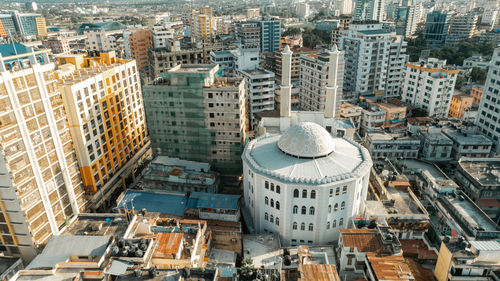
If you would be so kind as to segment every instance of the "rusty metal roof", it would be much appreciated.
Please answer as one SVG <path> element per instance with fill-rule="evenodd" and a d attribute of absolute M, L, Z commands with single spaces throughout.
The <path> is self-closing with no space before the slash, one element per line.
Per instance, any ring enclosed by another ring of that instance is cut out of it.
<path fill-rule="evenodd" d="M 302 264 L 301 267 L 301 281 L 340 281 L 335 265 L 317 264 Z"/>

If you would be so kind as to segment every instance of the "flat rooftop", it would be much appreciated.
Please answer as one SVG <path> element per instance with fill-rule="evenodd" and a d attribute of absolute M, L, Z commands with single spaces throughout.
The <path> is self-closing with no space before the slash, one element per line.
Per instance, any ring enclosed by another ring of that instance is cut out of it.
<path fill-rule="evenodd" d="M 246 258 L 252 258 L 255 267 L 265 264 L 264 260 L 268 257 L 265 256 L 276 251 L 280 250 L 281 246 L 279 235 L 270 233 L 271 234 L 243 234 L 243 256 Z M 278 259 L 275 260 L 278 261 Z"/>
<path fill-rule="evenodd" d="M 0 256 L 0 275 L 5 272 L 12 266 L 17 262 L 21 259 L 20 258 L 14 257 L 6 257 Z"/>
<path fill-rule="evenodd" d="M 483 186 L 490 186 L 494 185 L 496 186 L 500 186 L 500 158 L 461 158 L 459 162 L 460 167 Z"/>
<path fill-rule="evenodd" d="M 239 201 L 240 195 L 233 195 L 213 193 L 192 192 L 189 197 L 187 205 L 187 208 L 196 209 L 201 208 L 220 209 L 233 210 L 237 210 Z"/>
<path fill-rule="evenodd" d="M 468 132 L 463 132 L 458 130 L 447 128 L 443 128 L 443 132 L 451 139 L 461 145 L 489 145 L 491 146 L 493 144 L 491 140 L 485 136 L 480 134 L 479 132 L 472 133 Z"/>
<path fill-rule="evenodd" d="M 140 211 L 140 210 L 145 209 L 149 212 L 180 216 L 184 216 L 184 212 L 187 205 L 188 198 L 184 195 L 154 192 L 145 192 L 134 190 L 127 190 L 117 205 L 116 209 L 124 209 Z"/>
<path fill-rule="evenodd" d="M 339 277 L 335 265 L 319 264 L 302 264 L 301 267 L 301 281 L 316 281 L 320 280 L 331 281 L 339 281 Z"/>
<path fill-rule="evenodd" d="M 179 68 L 173 68 L 167 72 L 177 72 L 196 73 L 206 73 L 212 70 L 216 65 L 214 64 L 209 64 L 189 65 L 183 65 L 181 64 Z"/>
<path fill-rule="evenodd" d="M 405 167 L 406 168 L 417 171 L 427 171 L 437 180 L 449 180 L 449 178 L 438 168 L 434 165 L 429 163 L 417 160 L 409 159 L 405 159 L 402 163 Z"/>
<path fill-rule="evenodd" d="M 107 213 L 82 213 L 78 215 L 77 220 L 66 230 L 65 234 L 74 235 L 101 236 L 109 235 L 114 237 L 119 238 L 123 237 L 128 227 L 127 221 L 125 215 L 113 213 L 105 214 Z"/>
<path fill-rule="evenodd" d="M 498 226 L 486 215 L 481 211 L 479 207 L 466 198 L 463 200 L 458 197 L 460 196 L 453 196 L 449 195 L 443 198 L 443 199 L 449 202 L 458 215 L 466 221 L 468 227 L 473 228 L 482 228 L 486 231 L 499 231 Z"/>
<path fill-rule="evenodd" d="M 243 71 L 240 72 L 245 73 L 249 75 L 264 75 L 273 74 L 275 73 L 262 69 L 255 69 L 251 70 L 247 70 Z"/>

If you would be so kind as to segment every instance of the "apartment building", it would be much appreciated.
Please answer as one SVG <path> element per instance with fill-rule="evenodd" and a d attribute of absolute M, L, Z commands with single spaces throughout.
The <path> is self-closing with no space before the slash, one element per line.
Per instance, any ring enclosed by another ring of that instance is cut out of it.
<path fill-rule="evenodd" d="M 349 29 L 349 26 L 353 19 L 351 15 L 343 14 L 345 15 L 340 15 L 339 19 L 338 20 L 338 27 L 331 30 L 331 45 L 335 45 L 333 44 L 339 45 L 339 41 L 341 36 L 342 36 L 342 32 Z M 352 5 L 352 1 L 348 0 L 344 1 L 346 2 L 350 1 Z"/>
<path fill-rule="evenodd" d="M 483 86 L 476 85 L 471 88 L 470 95 L 471 96 L 473 97 L 473 104 L 477 106 L 479 106 L 481 101 L 482 95 L 484 90 L 484 86 Z"/>
<path fill-rule="evenodd" d="M 204 42 L 208 43 L 213 42 L 214 36 L 214 29 L 213 10 L 212 8 L 205 7 L 197 11 L 192 11 L 190 22 L 191 32 L 191 42 Z"/>
<path fill-rule="evenodd" d="M 367 21 L 371 20 L 379 22 L 383 21 L 385 17 L 385 0 L 355 0 L 355 6 L 353 14 L 353 21 Z"/>
<path fill-rule="evenodd" d="M 370 133 L 365 136 L 364 145 L 369 151 L 372 158 L 377 159 L 383 159 L 387 158 L 392 159 L 406 159 L 417 158 L 418 156 L 420 145 L 420 140 L 416 138 L 397 134 L 379 133 Z"/>
<path fill-rule="evenodd" d="M 443 128 L 443 132 L 447 137 L 453 141 L 452 154 L 455 160 L 458 160 L 462 157 L 488 157 L 492 148 L 493 142 L 485 136 L 478 132 L 479 131 L 461 129 L 447 128 Z"/>
<path fill-rule="evenodd" d="M 400 86 L 403 75 L 404 64 L 409 60 L 406 51 L 407 42 L 403 41 L 403 37 L 384 29 L 381 24 L 373 22 L 363 22 L 361 23 L 351 23 L 348 30 L 342 32 L 343 36 L 339 40 L 339 48 L 345 52 L 344 92 L 351 92 L 353 96 L 366 95 L 383 95 L 387 97 L 400 96 Z"/>
<path fill-rule="evenodd" d="M 405 38 L 412 37 L 417 31 L 418 24 L 420 23 L 420 17 L 421 11 L 423 7 L 421 3 L 417 4 L 405 5 L 401 6 L 396 9 L 396 33 L 399 35 L 403 35 Z"/>
<path fill-rule="evenodd" d="M 453 141 L 446 136 L 442 133 L 441 128 L 437 127 L 422 127 L 422 129 L 418 132 L 421 140 L 421 145 L 420 158 L 427 161 L 440 162 L 444 162 L 449 161 L 453 158 L 451 154 L 452 151 Z"/>
<path fill-rule="evenodd" d="M 445 46 L 452 47 L 456 47 L 460 43 L 472 37 L 476 30 L 476 26 L 478 19 L 478 15 L 471 13 L 464 14 L 456 14 L 451 17 L 449 28 L 449 32 L 445 40 Z"/>
<path fill-rule="evenodd" d="M 58 89 L 54 71 L 54 64 L 49 62 L 47 51 L 30 51 L 20 44 L 15 43 L 18 55 L 0 57 L 0 251 L 8 255 L 21 256 L 25 262 L 31 261 L 37 254 L 38 247 L 44 244 L 53 235 L 60 235 L 81 211 L 86 210 L 86 200 L 73 143 L 67 123 L 67 119 L 62 96 Z M 10 48 L 9 52 L 14 53 L 13 45 L 3 45 L 2 52 Z"/>
<path fill-rule="evenodd" d="M 486 134 L 489 138 L 493 140 L 494 146 L 493 150 L 500 154 L 500 144 L 499 146 L 500 138 L 500 48 L 496 48 L 493 54 L 485 85 L 484 90 L 479 107 L 479 113 L 476 124 L 481 128 L 482 132 Z"/>
<path fill-rule="evenodd" d="M 236 36 L 239 38 L 242 48 L 260 48 L 261 29 L 259 23 L 256 21 L 239 21 L 241 22 L 236 22 L 235 26 Z"/>
<path fill-rule="evenodd" d="M 121 179 L 127 177 L 131 172 L 130 166 L 135 165 L 145 156 L 149 143 L 146 130 L 145 115 L 137 67 L 134 60 L 127 60 L 117 59 L 114 52 L 85 55 L 81 54 L 61 56 L 58 57 L 59 70 L 57 74 L 59 80 L 59 88 L 62 94 L 68 118 L 71 134 L 74 140 L 85 190 L 91 195 L 102 194 L 102 197 L 92 198 L 92 203 L 99 205 L 106 195 L 117 187 L 122 186 Z"/>
<path fill-rule="evenodd" d="M 87 36 L 87 40 L 85 41 L 86 51 L 97 51 L 104 52 L 115 51 L 119 57 L 124 57 L 124 47 L 123 30 L 103 31 L 105 30 L 97 30 L 93 31 L 89 31 L 85 33 Z"/>
<path fill-rule="evenodd" d="M 47 36 L 47 31 L 46 27 L 45 20 L 40 14 L 30 13 L 20 13 L 17 11 L 12 11 L 0 15 L 0 34 L 6 34 L 2 37 L 18 35 L 33 37 L 36 36 Z"/>
<path fill-rule="evenodd" d="M 241 155 L 246 137 L 247 127 L 247 100 L 245 79 L 237 78 L 216 77 L 220 66 L 200 64 L 201 65 L 178 65 L 156 79 L 144 86 L 144 101 L 153 150 L 157 155 L 166 155 L 192 161 L 207 162 L 217 171 L 237 172 L 241 170 Z"/>
<path fill-rule="evenodd" d="M 474 98 L 471 96 L 464 94 L 453 95 L 451 102 L 448 116 L 451 117 L 461 120 L 463 120 L 464 114 L 472 107 Z"/>
<path fill-rule="evenodd" d="M 419 63 L 406 63 L 406 75 L 404 79 L 403 91 L 401 96 L 403 101 L 414 106 L 425 110 L 430 117 L 446 118 L 448 114 L 455 85 L 456 80 L 459 70 L 451 67 L 446 67 L 446 60 L 441 60 L 434 58 L 421 58 Z"/>
<path fill-rule="evenodd" d="M 148 49 L 152 47 L 152 37 L 151 32 L 147 29 L 133 29 L 131 30 L 127 30 L 123 32 L 125 58 L 130 59 L 135 59 L 138 71 L 144 73 L 146 72 L 148 64 Z"/>
<path fill-rule="evenodd" d="M 53 54 L 65 54 L 70 52 L 71 51 L 68 40 L 61 37 L 51 37 L 46 40 L 42 40 L 42 46 L 51 50 Z"/>
<path fill-rule="evenodd" d="M 243 70 L 238 73 L 247 80 L 249 115 L 249 120 L 250 128 L 252 128 L 256 125 L 255 120 L 255 114 L 265 111 L 274 109 L 275 97 L 275 77 L 274 73 L 261 68 L 250 70 Z"/>
<path fill-rule="evenodd" d="M 451 16 L 448 12 L 437 10 L 435 10 L 427 14 L 424 32 L 424 37 L 427 43 L 427 45 L 432 47 L 445 45 L 444 44 L 449 31 L 450 25 Z"/>
<path fill-rule="evenodd" d="M 317 54 L 300 55 L 300 75 L 299 106 L 302 110 L 311 111 L 325 111 L 326 99 L 326 87 L 328 82 L 329 66 L 329 53 L 325 52 Z M 338 117 L 340 113 L 340 106 L 342 103 L 342 92 L 344 73 L 344 52 L 341 51 L 337 61 L 333 63 L 337 66 L 336 78 L 335 79 L 337 90 L 335 100 L 336 98 L 336 107 L 335 112 Z"/>

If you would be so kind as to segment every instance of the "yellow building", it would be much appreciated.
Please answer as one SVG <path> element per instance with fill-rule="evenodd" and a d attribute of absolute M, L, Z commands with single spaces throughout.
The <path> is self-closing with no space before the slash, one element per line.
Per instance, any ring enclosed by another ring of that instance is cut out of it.
<path fill-rule="evenodd" d="M 460 94 L 452 97 L 448 116 L 451 117 L 461 120 L 462 120 L 463 117 L 465 112 L 472 107 L 472 106 L 474 99 L 473 97 L 465 94 Z"/>
<path fill-rule="evenodd" d="M 46 25 L 46 23 L 45 18 L 41 17 L 37 17 L 39 18 L 35 18 L 35 21 L 37 29 L 37 35 L 40 36 L 44 37 L 48 36 Z"/>
<path fill-rule="evenodd" d="M 74 140 L 85 190 L 89 194 L 94 194 L 102 189 L 106 191 L 118 180 L 110 180 L 115 176 L 122 176 L 122 169 L 128 169 L 128 166 L 133 165 L 142 159 L 135 159 L 144 155 L 149 143 L 146 131 L 145 117 L 140 83 L 135 61 L 129 60 L 117 59 L 114 52 L 109 52 L 93 57 L 88 57 L 81 54 L 75 55 L 63 55 L 58 57 L 59 70 L 58 74 L 60 90 L 63 96 L 72 136 Z"/>
<path fill-rule="evenodd" d="M 193 10 L 191 16 L 191 37 L 193 42 L 213 42 L 213 26 L 212 28 L 213 9 L 206 7 L 200 9 L 200 11 Z"/>

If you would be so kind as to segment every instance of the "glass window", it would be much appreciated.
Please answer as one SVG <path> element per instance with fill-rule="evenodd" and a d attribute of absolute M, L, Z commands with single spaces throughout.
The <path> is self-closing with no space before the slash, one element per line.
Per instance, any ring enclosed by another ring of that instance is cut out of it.
<path fill-rule="evenodd" d="M 269 201 L 271 202 L 270 206 L 273 207 L 274 207 L 274 200 L 272 199 Z"/>
<path fill-rule="evenodd" d="M 342 202 L 341 205 L 341 210 L 344 210 L 345 206 L 345 202 Z"/>
<path fill-rule="evenodd" d="M 312 190 L 311 193 L 310 198 L 315 199 L 316 194 L 315 190 Z"/>
<path fill-rule="evenodd" d="M 276 209 L 279 210 L 280 209 L 280 205 L 279 201 L 276 201 Z"/>
<path fill-rule="evenodd" d="M 280 226 L 279 225 L 279 219 L 277 216 L 275 221 L 276 225 Z"/>
<path fill-rule="evenodd" d="M 306 215 L 307 209 L 304 205 L 303 207 L 302 205 L 301 214 Z"/>
<path fill-rule="evenodd" d="M 280 187 L 278 184 L 276 187 L 276 193 L 280 194 Z"/>
<path fill-rule="evenodd" d="M 333 220 L 333 222 L 332 227 L 335 228 L 336 226 L 336 220 Z"/>
<path fill-rule="evenodd" d="M 329 206 L 328 204 L 328 213 L 331 213 L 331 209 L 332 209 L 330 204 Z"/>
<path fill-rule="evenodd" d="M 294 192 L 294 196 L 292 197 L 297 198 L 299 197 L 299 193 L 298 189 L 295 189 Z"/>
<path fill-rule="evenodd" d="M 274 191 L 274 185 L 272 182 L 270 185 L 270 190 L 273 191 Z"/>
<path fill-rule="evenodd" d="M 298 223 L 294 222 L 292 228 L 294 229 L 292 230 L 297 230 L 297 224 Z"/>
<path fill-rule="evenodd" d="M 305 230 L 305 223 L 301 223 L 301 230 Z"/>
<path fill-rule="evenodd" d="M 337 211 L 338 209 L 338 203 L 336 203 L 334 207 L 334 211 Z"/>
<path fill-rule="evenodd" d="M 272 214 L 270 217 L 270 222 L 273 223 L 274 223 L 274 217 Z"/>
<path fill-rule="evenodd" d="M 302 192 L 302 198 L 307 198 L 307 190 L 304 189 Z"/>
<path fill-rule="evenodd" d="M 268 198 L 266 195 L 265 200 L 265 205 L 268 205 Z"/>
<path fill-rule="evenodd" d="M 297 214 L 298 212 L 298 207 L 296 204 L 293 208 L 293 214 Z"/>
<path fill-rule="evenodd" d="M 340 218 L 339 222 L 339 226 L 343 226 L 343 218 Z"/>
<path fill-rule="evenodd" d="M 308 229 L 310 230 L 308 231 L 313 231 L 313 225 L 314 224 L 310 223 Z"/>
<path fill-rule="evenodd" d="M 315 211 L 314 207 L 310 207 L 309 213 L 310 215 L 314 215 Z"/>
<path fill-rule="evenodd" d="M 267 222 L 268 219 L 268 214 L 266 211 L 264 218 Z"/>
<path fill-rule="evenodd" d="M 342 194 L 346 194 L 347 192 L 347 186 L 344 186 L 342 192 Z"/>

